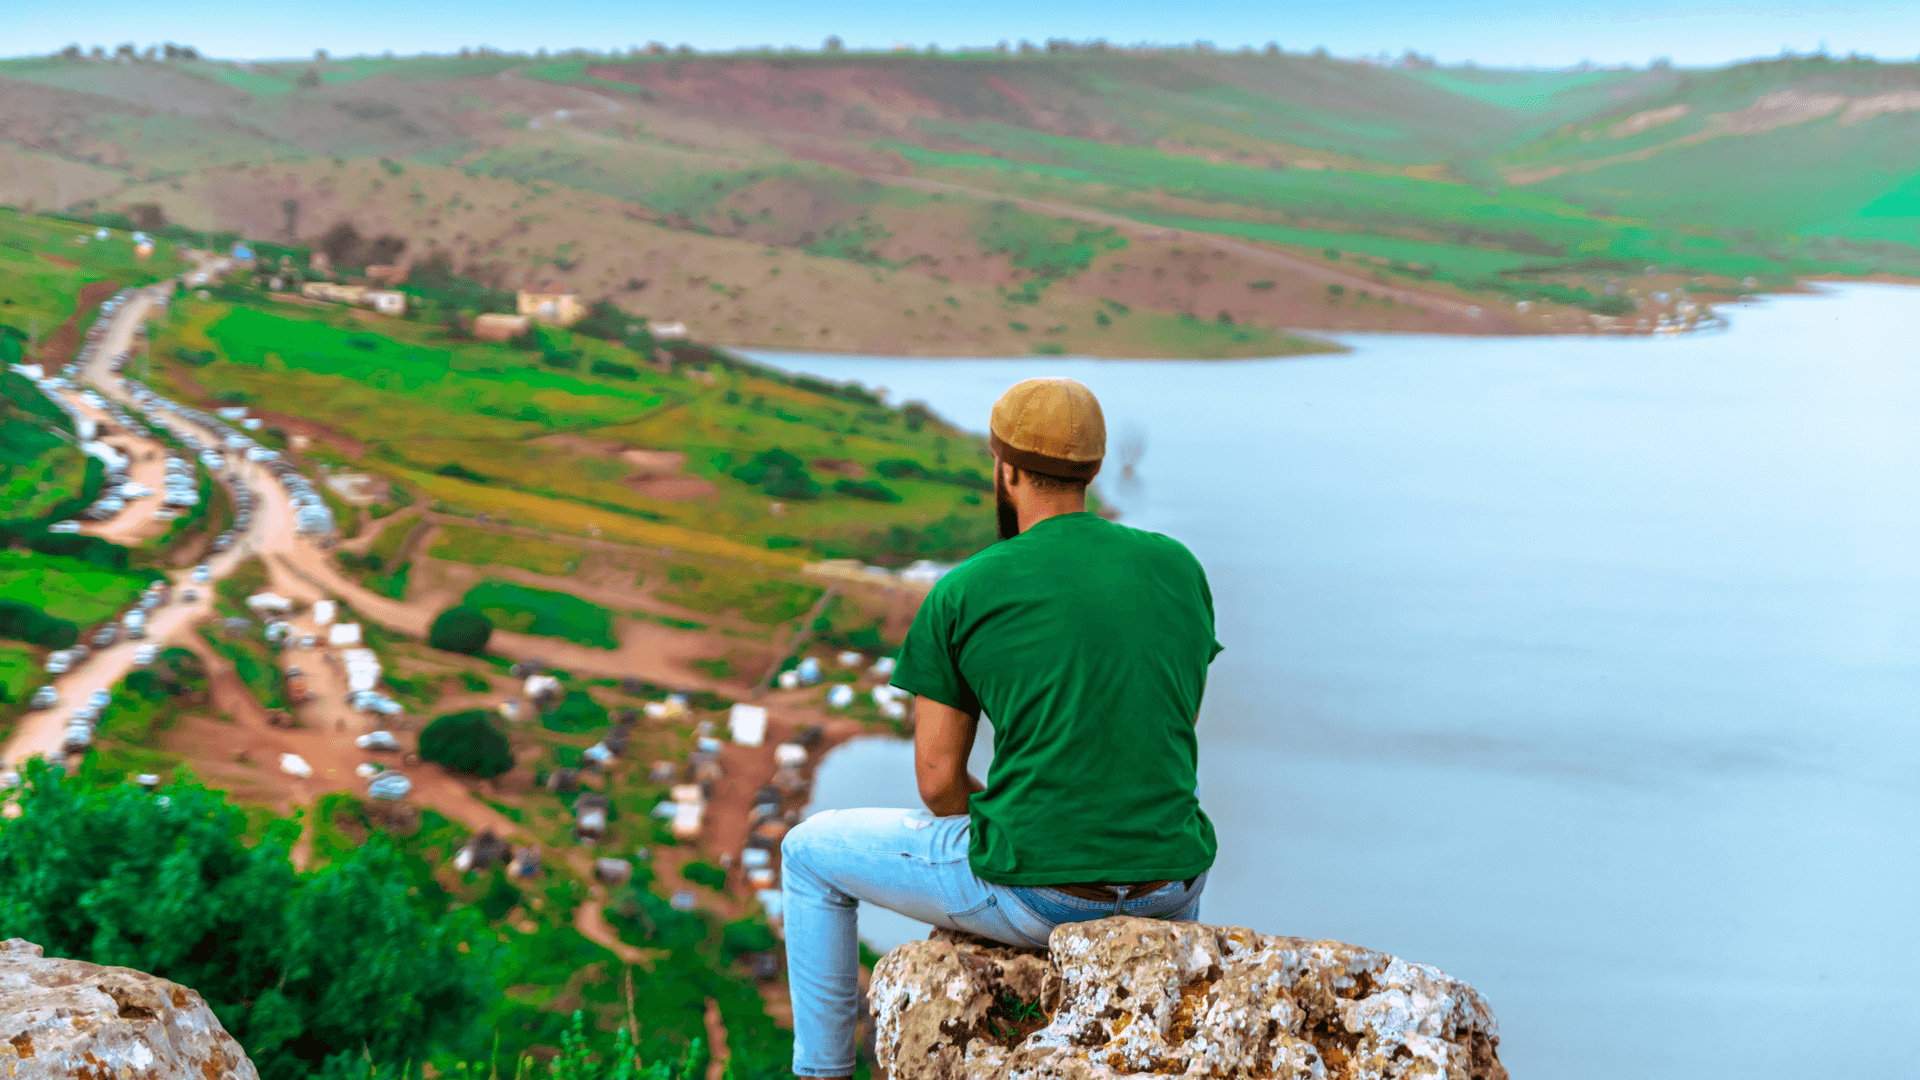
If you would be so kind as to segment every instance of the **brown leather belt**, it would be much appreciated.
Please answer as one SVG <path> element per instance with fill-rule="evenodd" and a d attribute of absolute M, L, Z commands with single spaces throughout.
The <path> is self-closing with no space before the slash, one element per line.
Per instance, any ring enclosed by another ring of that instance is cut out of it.
<path fill-rule="evenodd" d="M 1122 898 L 1115 886 L 1126 889 L 1126 898 L 1137 899 L 1156 891 L 1173 882 L 1170 878 L 1156 881 L 1129 883 L 1084 883 L 1051 885 L 1047 887 L 1081 899 L 1118 904 Z"/>

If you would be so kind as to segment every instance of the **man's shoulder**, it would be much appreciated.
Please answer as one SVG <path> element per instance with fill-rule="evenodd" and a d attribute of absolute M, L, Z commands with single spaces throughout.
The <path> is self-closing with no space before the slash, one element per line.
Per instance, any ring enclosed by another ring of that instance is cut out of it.
<path fill-rule="evenodd" d="M 1153 557 L 1176 561 L 1198 569 L 1198 560 L 1182 542 L 1171 536 L 1114 522 L 1105 522 L 1113 541 L 1118 544 L 1129 545 Z"/>

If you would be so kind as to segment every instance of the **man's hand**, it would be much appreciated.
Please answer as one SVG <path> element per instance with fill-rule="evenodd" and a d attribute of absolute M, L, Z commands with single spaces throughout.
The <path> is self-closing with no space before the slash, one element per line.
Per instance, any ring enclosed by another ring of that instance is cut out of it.
<path fill-rule="evenodd" d="M 978 717 L 920 695 L 915 702 L 915 756 L 918 791 L 925 805 L 935 816 L 954 816 L 967 813 L 969 796 L 985 787 L 967 772 L 967 763 L 977 731 Z"/>

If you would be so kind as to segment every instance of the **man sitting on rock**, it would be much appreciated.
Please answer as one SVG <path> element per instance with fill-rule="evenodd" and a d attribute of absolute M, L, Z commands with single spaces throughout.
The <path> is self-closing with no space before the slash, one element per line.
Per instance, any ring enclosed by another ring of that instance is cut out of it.
<path fill-rule="evenodd" d="M 1046 377 L 1015 384 L 993 407 L 990 424 L 1001 541 L 946 574 L 922 603 L 892 681 L 915 696 L 917 786 L 927 810 L 863 809 L 817 813 L 783 841 L 784 915 L 796 1038 L 794 1072 L 808 1078 L 852 1075 L 858 972 L 856 908 L 864 900 L 929 923 L 1018 946 L 1045 947 L 1054 926 L 1118 914 L 1195 921 L 1216 837 L 1197 800 L 1197 719 L 1209 663 L 1218 652 L 1210 591 L 1200 563 L 1174 539 L 1107 521 L 1086 511 L 1086 489 L 1105 456 L 1105 419 L 1091 391 L 1071 379 Z M 966 765 L 982 712 L 992 721 L 994 754 L 987 785 L 969 775 Z"/>

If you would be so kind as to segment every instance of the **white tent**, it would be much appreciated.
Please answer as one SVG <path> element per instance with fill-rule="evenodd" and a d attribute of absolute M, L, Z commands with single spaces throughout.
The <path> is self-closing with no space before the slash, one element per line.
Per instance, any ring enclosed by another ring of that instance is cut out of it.
<path fill-rule="evenodd" d="M 342 651 L 341 658 L 346 674 L 349 692 L 373 690 L 378 684 L 382 673 L 382 668 L 375 653 L 371 650 L 362 648 L 352 648 Z"/>
<path fill-rule="evenodd" d="M 362 636 L 360 623 L 337 623 L 328 627 L 328 644 L 332 647 L 357 646 L 361 644 Z"/>
<path fill-rule="evenodd" d="M 734 743 L 750 746 L 760 746 L 764 740 L 769 712 L 765 707 L 737 703 L 732 706 L 729 717 L 729 730 Z"/>

